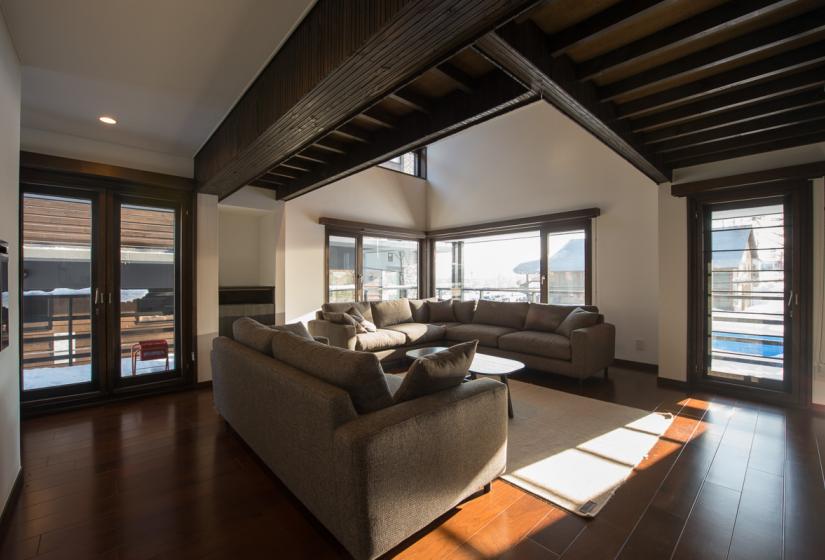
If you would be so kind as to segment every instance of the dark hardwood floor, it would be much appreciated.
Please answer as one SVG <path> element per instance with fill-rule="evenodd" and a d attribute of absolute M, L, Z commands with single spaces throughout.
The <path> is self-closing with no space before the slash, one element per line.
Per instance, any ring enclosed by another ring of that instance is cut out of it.
<path fill-rule="evenodd" d="M 825 483 L 821 454 L 825 441 L 825 419 L 806 412 L 681 392 L 657 387 L 655 375 L 614 368 L 608 381 L 592 380 L 581 391 L 588 396 L 652 410 L 673 411 L 677 416 L 671 428 L 595 520 L 583 520 L 499 480 L 490 493 L 461 505 L 387 556 L 401 558 L 620 559 L 813 559 L 825 556 Z M 347 558 L 346 553 L 267 470 L 214 412 L 211 391 L 202 389 L 37 418 L 22 422 L 24 485 L 0 546 L 0 558 L 91 558 L 122 559 L 183 558 Z M 578 393 L 575 382 L 527 373 L 523 379 Z"/>

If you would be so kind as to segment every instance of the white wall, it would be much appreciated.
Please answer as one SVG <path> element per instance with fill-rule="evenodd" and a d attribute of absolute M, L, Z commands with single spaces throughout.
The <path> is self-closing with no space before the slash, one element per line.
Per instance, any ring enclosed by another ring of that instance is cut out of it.
<path fill-rule="evenodd" d="M 187 177 L 193 177 L 194 159 L 167 154 L 124 145 L 109 143 L 71 135 L 31 128 L 22 128 L 21 133 L 21 149 L 28 151 L 119 166 Z"/>
<path fill-rule="evenodd" d="M 18 176 L 20 140 L 21 79 L 19 60 L 10 39 L 2 13 L 0 14 L 0 238 L 9 244 L 10 263 L 9 276 L 9 298 L 11 334 L 9 347 L 0 352 L 0 512 L 5 505 L 21 468 L 20 445 L 19 388 L 19 335 L 17 327 L 19 320 L 18 252 L 19 202 L 19 180 Z"/>
<path fill-rule="evenodd" d="M 325 228 L 317 222 L 320 217 L 326 217 L 424 230 L 426 225 L 426 181 L 382 168 L 371 168 L 286 203 L 284 207 L 283 225 L 284 237 L 284 282 L 281 288 L 276 287 L 278 298 L 285 300 L 285 318 L 287 322 L 311 319 L 324 299 L 324 276 Z"/>
<path fill-rule="evenodd" d="M 260 236 L 260 216 L 251 212 L 228 209 L 219 207 L 219 285 L 223 287 L 240 286 L 254 286 L 259 285 L 260 268 L 259 266 L 261 241 Z"/>
<path fill-rule="evenodd" d="M 218 336 L 219 326 L 218 303 L 219 272 L 218 233 L 218 197 L 212 195 L 198 194 L 196 204 L 196 325 L 198 381 L 207 381 L 212 379 L 210 355 L 213 339 Z"/>
<path fill-rule="evenodd" d="M 660 362 L 660 376 L 686 381 L 687 335 L 686 331 L 687 295 L 687 241 L 686 200 L 670 196 L 668 185 L 661 187 L 659 202 L 660 232 L 660 258 L 666 254 L 682 256 L 662 263 L 660 278 L 660 345 L 663 350 L 667 347 L 668 355 Z M 823 180 L 818 178 L 814 183 L 814 264 L 813 339 L 812 358 L 813 370 L 813 402 L 825 405 L 825 292 L 825 200 Z M 819 143 L 675 170 L 674 183 L 695 181 L 825 160 L 825 143 Z"/>
<path fill-rule="evenodd" d="M 428 203 L 429 229 L 434 229 L 593 207 L 601 207 L 602 215 L 594 221 L 594 249 L 595 257 L 593 302 L 617 328 L 617 358 L 657 364 L 658 314 L 657 187 L 652 181 L 575 123 L 545 102 L 537 102 L 440 141 L 428 148 Z M 636 350 L 636 340 L 643 340 L 644 350 Z"/>

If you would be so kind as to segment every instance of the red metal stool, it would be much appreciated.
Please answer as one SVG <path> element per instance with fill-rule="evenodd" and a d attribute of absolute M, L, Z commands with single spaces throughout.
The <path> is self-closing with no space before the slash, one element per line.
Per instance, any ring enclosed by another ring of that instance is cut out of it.
<path fill-rule="evenodd" d="M 149 341 L 142 341 L 133 345 L 131 350 L 132 370 L 132 376 L 136 375 L 137 369 L 137 360 L 143 361 L 162 359 L 166 359 L 166 370 L 169 370 L 169 346 L 167 340 L 151 340 Z"/>

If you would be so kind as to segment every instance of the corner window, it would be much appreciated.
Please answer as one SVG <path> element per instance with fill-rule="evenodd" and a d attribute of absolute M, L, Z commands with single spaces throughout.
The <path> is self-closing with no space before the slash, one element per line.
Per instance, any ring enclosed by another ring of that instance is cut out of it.
<path fill-rule="evenodd" d="M 406 174 L 422 178 L 426 177 L 425 171 L 426 149 L 422 149 L 416 150 L 402 154 L 384 162 L 378 165 L 381 167 Z"/>

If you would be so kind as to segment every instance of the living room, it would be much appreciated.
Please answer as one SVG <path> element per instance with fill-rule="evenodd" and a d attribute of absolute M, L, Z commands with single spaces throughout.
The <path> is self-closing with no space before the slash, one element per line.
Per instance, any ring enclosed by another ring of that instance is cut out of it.
<path fill-rule="evenodd" d="M 825 84 L 821 72 L 825 18 L 820 3 L 803 0 L 738 1 L 367 2 L 348 5 L 326 0 L 144 3 L 0 0 L 0 162 L 3 318 L 0 351 L 0 557 L 5 558 L 191 557 L 196 558 L 818 558 L 825 544 L 818 522 L 825 510 L 825 363 L 823 337 L 825 226 Z"/>

